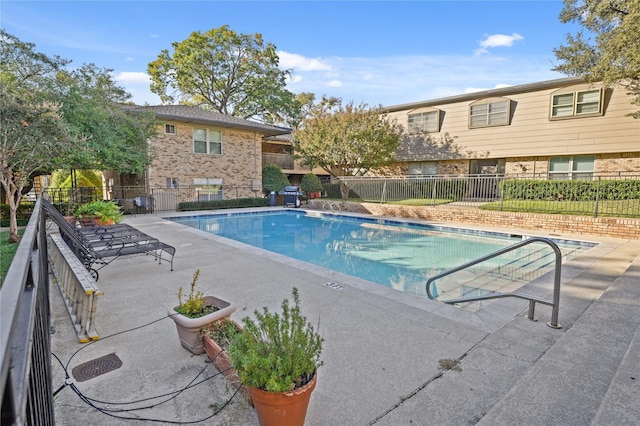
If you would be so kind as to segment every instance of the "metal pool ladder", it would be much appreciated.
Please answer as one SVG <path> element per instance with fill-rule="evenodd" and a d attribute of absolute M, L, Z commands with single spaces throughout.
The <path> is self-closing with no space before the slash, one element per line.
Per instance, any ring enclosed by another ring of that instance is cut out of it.
<path fill-rule="evenodd" d="M 496 293 L 478 296 L 465 297 L 461 298 L 444 301 L 443 302 L 448 304 L 452 304 L 483 300 L 512 297 L 528 300 L 529 306 L 528 319 L 535 320 L 534 316 L 535 310 L 535 302 L 552 306 L 552 312 L 551 321 L 547 323 L 548 326 L 557 329 L 562 328 L 558 323 L 562 255 L 560 250 L 556 243 L 549 239 L 541 237 L 532 237 L 523 241 L 484 256 L 429 278 L 426 283 L 426 290 L 427 294 L 430 299 L 435 299 L 431 292 L 430 286 L 436 280 L 462 270 L 530 244 L 538 242 L 544 243 L 550 246 L 555 253 L 555 266 L 554 281 L 553 298 L 552 302 L 547 301 L 533 296 L 511 293 Z"/>

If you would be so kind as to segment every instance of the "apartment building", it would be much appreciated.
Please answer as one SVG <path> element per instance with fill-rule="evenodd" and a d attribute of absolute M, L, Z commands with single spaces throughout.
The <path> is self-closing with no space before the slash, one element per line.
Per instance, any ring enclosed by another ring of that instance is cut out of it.
<path fill-rule="evenodd" d="M 490 174 L 527 175 L 552 179 L 571 179 L 613 174 L 640 173 L 640 121 L 627 115 L 638 108 L 631 103 L 632 98 L 622 87 L 605 88 L 600 84 L 588 84 L 582 79 L 573 77 L 471 93 L 443 98 L 385 107 L 384 111 L 406 129 L 397 153 L 397 162 L 394 168 L 395 173 L 413 175 L 458 174 Z"/>

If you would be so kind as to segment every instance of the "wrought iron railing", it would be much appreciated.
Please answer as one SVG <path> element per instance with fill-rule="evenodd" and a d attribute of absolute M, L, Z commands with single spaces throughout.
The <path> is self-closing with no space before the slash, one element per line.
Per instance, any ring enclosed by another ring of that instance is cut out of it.
<path fill-rule="evenodd" d="M 444 204 L 475 207 L 488 210 L 575 214 L 594 216 L 640 217 L 640 175 L 636 173 L 617 173 L 613 174 L 592 176 L 588 179 L 571 180 L 547 179 L 547 175 L 519 175 L 515 176 L 493 175 L 437 175 L 382 177 L 344 177 L 339 179 L 350 189 L 349 198 L 364 200 L 369 202 L 432 206 Z M 340 198 L 339 183 L 324 186 L 328 197 L 333 198 Z"/>
<path fill-rule="evenodd" d="M 49 276 L 45 218 L 40 208 L 41 201 L 38 200 L 6 276 L 0 292 L 0 377 L 1 423 L 9 425 L 51 425 L 55 424 L 53 406 L 51 365 L 49 290 Z"/>

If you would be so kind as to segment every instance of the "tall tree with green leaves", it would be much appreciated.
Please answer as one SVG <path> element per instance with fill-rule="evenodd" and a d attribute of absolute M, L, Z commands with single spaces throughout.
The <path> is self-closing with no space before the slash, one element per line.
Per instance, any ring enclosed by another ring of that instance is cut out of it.
<path fill-rule="evenodd" d="M 573 76 L 583 76 L 588 83 L 602 81 L 607 88 L 617 84 L 623 87 L 634 97 L 633 104 L 640 106 L 640 42 L 640 0 L 564 0 L 564 6 L 559 19 L 564 23 L 575 22 L 581 25 L 588 32 L 580 31 L 575 35 L 567 34 L 566 43 L 553 50 L 560 63 L 552 69 Z M 640 110 L 630 114 L 635 118 L 640 118 Z"/>
<path fill-rule="evenodd" d="M 398 124 L 390 120 L 380 107 L 372 108 L 365 104 L 355 105 L 351 102 L 343 106 L 341 101 L 334 98 L 323 98 L 303 121 L 300 129 L 294 130 L 295 149 L 296 155 L 301 158 L 304 164 L 314 167 L 319 166 L 333 176 L 339 178 L 343 176 L 361 176 L 372 170 L 389 165 L 394 161 L 394 156 L 403 129 Z M 340 180 L 341 195 L 343 200 L 348 200 L 349 189 L 344 181 Z"/>
<path fill-rule="evenodd" d="M 288 110 L 294 101 L 294 94 L 286 89 L 286 81 L 289 71 L 281 70 L 275 45 L 265 42 L 261 34 L 239 34 L 225 25 L 205 32 L 195 31 L 185 40 L 172 43 L 173 53 L 166 49 L 162 50 L 155 61 L 148 64 L 148 72 L 152 80 L 151 91 L 159 95 L 163 103 L 173 103 L 177 101 L 183 104 L 196 105 L 222 113 L 244 118 L 259 118 L 269 122 L 276 118 L 290 114 Z"/>
<path fill-rule="evenodd" d="M 156 133 L 156 121 L 152 114 L 127 103 L 131 96 L 121 87 L 117 85 L 111 74 L 112 70 L 99 68 L 93 64 L 85 64 L 76 69 L 57 73 L 56 78 L 51 80 L 47 89 L 50 96 L 61 104 L 64 118 L 68 125 L 73 138 L 77 141 L 75 148 L 64 160 L 68 168 L 83 169 L 114 170 L 120 173 L 142 173 L 151 161 L 147 140 Z"/>
<path fill-rule="evenodd" d="M 0 143 L 0 181 L 7 195 L 10 211 L 9 242 L 14 243 L 20 240 L 17 225 L 16 211 L 22 197 L 24 188 L 29 184 L 30 176 L 41 169 L 54 167 L 58 157 L 68 150 L 69 144 L 68 132 L 61 116 L 59 106 L 45 101 L 38 102 L 28 101 L 5 89 L 4 84 L 0 84 Z"/>
<path fill-rule="evenodd" d="M 25 189 L 31 185 L 30 179 L 34 176 L 58 165 L 60 160 L 69 150 L 71 140 L 58 103 L 52 102 L 44 97 L 42 91 L 43 85 L 64 67 L 68 62 L 57 57 L 50 57 L 36 51 L 33 44 L 23 42 L 0 29 L 0 182 L 6 194 L 10 209 L 9 243 L 14 243 L 20 240 L 17 227 L 16 211 Z"/>
<path fill-rule="evenodd" d="M 10 210 L 13 216 L 23 190 L 29 184 L 30 177 L 51 172 L 57 168 L 98 169 L 102 170 L 111 169 L 126 173 L 140 173 L 150 161 L 147 141 L 156 129 L 153 115 L 123 105 L 131 96 L 116 85 L 108 69 L 100 69 L 90 63 L 72 71 L 67 68 L 70 62 L 57 56 L 51 57 L 36 51 L 34 44 L 22 41 L 0 29 L 0 144 L 0 179 L 12 206 Z M 10 240 L 20 239 L 15 228 L 11 227 Z"/>

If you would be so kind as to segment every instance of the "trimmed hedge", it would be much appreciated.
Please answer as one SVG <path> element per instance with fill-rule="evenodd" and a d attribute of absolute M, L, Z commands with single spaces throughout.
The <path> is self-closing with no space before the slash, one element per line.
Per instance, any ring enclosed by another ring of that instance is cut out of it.
<path fill-rule="evenodd" d="M 640 199 L 640 180 L 553 180 L 508 180 L 503 182 L 503 199 L 526 200 L 571 201 L 593 201 L 597 198 L 603 200 L 617 200 Z"/>
<path fill-rule="evenodd" d="M 24 203 L 18 205 L 17 212 L 17 220 L 18 226 L 26 226 L 34 209 L 34 203 Z M 0 204 L 0 226 L 4 227 L 8 227 L 9 225 L 10 210 L 9 205 L 5 204 Z"/>
<path fill-rule="evenodd" d="M 269 205 L 269 198 L 239 198 L 241 199 L 219 200 L 207 201 L 185 202 L 179 203 L 178 210 L 181 211 L 207 210 L 216 209 L 239 208 L 254 207 L 263 207 Z"/>

